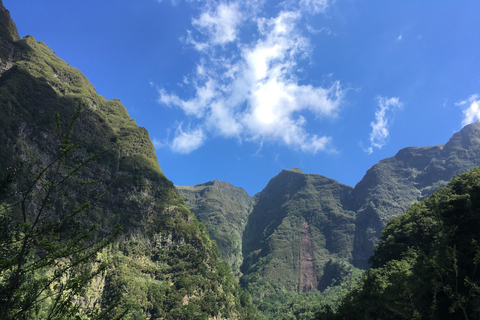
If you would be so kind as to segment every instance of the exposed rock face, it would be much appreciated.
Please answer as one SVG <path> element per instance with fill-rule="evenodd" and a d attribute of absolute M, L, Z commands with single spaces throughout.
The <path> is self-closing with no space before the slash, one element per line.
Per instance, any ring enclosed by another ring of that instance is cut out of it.
<path fill-rule="evenodd" d="M 262 192 L 256 195 L 256 203 L 250 216 L 244 233 L 243 250 L 245 258 L 242 270 L 245 274 L 242 280 L 247 285 L 252 285 L 258 281 L 267 281 L 280 290 L 295 292 L 307 292 L 312 289 L 317 289 L 319 281 L 322 277 L 325 263 L 331 259 L 340 259 L 350 261 L 353 247 L 354 225 L 355 218 L 354 213 L 347 210 L 348 202 L 352 188 L 320 175 L 306 174 L 297 169 L 283 171 L 269 182 Z M 263 285 L 263 289 L 267 295 L 270 289 Z"/>
<path fill-rule="evenodd" d="M 316 260 L 314 254 L 314 245 L 312 240 L 312 236 L 309 224 L 305 220 L 302 235 L 302 242 L 300 262 L 300 269 L 301 275 L 300 284 L 301 292 L 305 293 L 313 289 L 317 289 L 317 279 L 315 270 L 316 264 Z"/>
<path fill-rule="evenodd" d="M 428 196 L 440 187 L 444 187 L 453 176 L 467 171 L 473 167 L 480 165 L 480 122 L 466 126 L 457 133 L 444 145 L 425 147 L 411 147 L 400 150 L 395 156 L 381 161 L 368 170 L 365 176 L 355 187 L 353 191 L 353 210 L 357 212 L 357 216 L 355 224 L 355 244 L 353 252 L 353 260 L 355 265 L 362 268 L 368 268 L 368 259 L 373 253 L 373 248 L 386 224 L 391 218 L 405 212 L 410 205 Z"/>

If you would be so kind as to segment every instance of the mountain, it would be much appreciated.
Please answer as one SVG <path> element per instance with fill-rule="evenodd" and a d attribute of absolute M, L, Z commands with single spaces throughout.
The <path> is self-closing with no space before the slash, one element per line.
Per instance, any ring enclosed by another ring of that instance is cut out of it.
<path fill-rule="evenodd" d="M 82 73 L 57 57 L 45 43 L 36 41 L 31 35 L 19 39 L 15 25 L 0 1 L 0 176 L 13 189 L 11 198 L 3 198 L 6 184 L 2 184 L 0 207 L 2 219 L 10 219 L 9 232 L 22 228 L 20 212 L 26 212 L 24 220 L 43 207 L 51 213 L 50 219 L 61 221 L 73 210 L 78 217 L 74 225 L 66 226 L 63 235 L 96 226 L 94 237 L 100 240 L 107 236 L 118 223 L 124 232 L 96 255 L 91 267 L 105 262 L 110 267 L 100 274 L 77 303 L 84 307 L 106 310 L 115 303 L 118 307 L 109 312 L 107 318 L 114 318 L 126 310 L 128 319 L 232 319 L 255 318 L 255 312 L 248 295 L 241 290 L 228 266 L 220 259 L 217 248 L 204 227 L 186 207 L 183 199 L 161 170 L 152 143 L 146 130 L 138 126 L 118 99 L 108 100 L 96 93 L 94 87 Z M 39 203 L 35 195 L 41 195 L 62 172 L 68 177 L 58 183 L 58 188 L 44 196 L 45 203 Z M 42 257 L 42 248 L 51 248 L 51 242 L 41 242 L 31 254 Z M 37 178 L 44 176 L 48 179 L 31 190 L 27 186 Z M 18 197 L 23 194 L 31 195 L 23 208 L 18 208 Z M 52 172 L 52 164 L 60 164 L 58 171 Z M 68 172 L 68 166 L 80 169 Z M 84 208 L 79 213 L 74 209 L 78 207 Z M 0 276 L 7 275 L 2 268 Z M 84 106 L 78 115 L 79 106 Z"/>
<path fill-rule="evenodd" d="M 292 316 L 301 319 L 311 319 L 321 303 L 330 303 L 332 298 L 336 299 L 351 286 L 345 282 L 352 277 L 357 279 L 360 273 L 348 262 L 352 260 L 355 214 L 344 207 L 350 206 L 348 200 L 353 189 L 320 175 L 306 174 L 297 169 L 284 170 L 271 180 L 263 191 L 251 198 L 243 189 L 217 180 L 190 187 L 176 187 L 185 198 L 185 203 L 201 222 L 205 223 L 212 237 L 216 240 L 222 255 L 231 261 L 235 272 L 239 261 L 243 262 L 240 273 L 242 286 L 252 293 L 255 302 L 266 319 L 287 319 Z M 323 290 L 332 285 L 337 287 L 327 293 L 321 293 L 315 289 Z M 299 293 L 310 293 L 299 297 L 294 293 Z"/>
<path fill-rule="evenodd" d="M 444 145 L 425 147 L 411 147 L 400 150 L 395 156 L 381 161 L 368 170 L 364 177 L 355 187 L 352 193 L 353 201 L 353 209 L 357 214 L 355 225 L 355 241 L 353 253 L 353 262 L 357 267 L 368 268 L 368 258 L 373 254 L 373 249 L 387 223 L 391 218 L 406 212 L 407 208 L 414 203 L 428 196 L 437 189 L 444 186 L 456 175 L 463 173 L 476 166 L 480 165 L 480 122 L 465 126 L 460 132 L 454 134 L 452 138 Z"/>
<path fill-rule="evenodd" d="M 184 198 L 186 206 L 193 212 L 199 221 L 205 224 L 212 239 L 215 240 L 222 257 L 230 266 L 237 277 L 240 276 L 240 267 L 243 261 L 242 250 L 242 239 L 248 216 L 251 212 L 254 201 L 243 188 L 236 187 L 226 182 L 217 180 L 197 185 L 193 187 L 176 186 L 176 188 Z"/>
<path fill-rule="evenodd" d="M 306 292 L 318 288 L 321 283 L 325 264 L 332 259 L 351 260 L 354 232 L 355 214 L 346 209 L 352 188 L 320 175 L 306 174 L 297 169 L 284 170 L 270 181 L 267 185 L 256 197 L 256 203 L 248 219 L 243 240 L 243 252 L 245 259 L 241 269 L 245 275 L 242 281 L 246 286 L 252 287 L 257 285 L 254 279 L 259 278 L 275 285 L 275 290 L 298 292 Z M 272 291 L 267 286 L 258 290 Z"/>
<path fill-rule="evenodd" d="M 400 150 L 395 156 L 381 161 L 370 168 L 360 182 L 353 188 L 321 175 L 304 173 L 299 169 L 284 170 L 270 180 L 266 187 L 254 197 L 251 211 L 246 213 L 246 208 L 234 204 L 233 198 L 222 200 L 218 196 L 214 201 L 216 207 L 222 207 L 221 200 L 235 213 L 248 218 L 243 234 L 242 243 L 242 261 L 240 282 L 252 295 L 259 309 L 272 317 L 279 318 L 281 314 L 290 311 L 282 309 L 284 305 L 295 305 L 299 308 L 305 308 L 305 304 L 288 293 L 305 293 L 320 290 L 325 303 L 338 303 L 340 297 L 353 282 L 349 280 L 358 277 L 359 269 L 369 269 L 368 260 L 372 255 L 381 233 L 390 219 L 405 213 L 409 206 L 427 197 L 439 188 L 444 186 L 456 175 L 463 173 L 480 164 L 480 122 L 466 126 L 445 144 L 427 147 L 411 147 Z M 195 194 L 186 195 L 186 205 L 195 213 L 199 204 L 211 201 L 198 190 Z M 208 211 L 214 216 L 218 209 L 208 209 L 197 216 L 209 227 Z M 231 217 L 225 216 L 224 227 L 231 224 Z M 305 295 L 305 299 L 312 305 L 310 296 Z M 283 305 L 276 302 L 283 301 Z"/>
<path fill-rule="evenodd" d="M 322 278 L 325 264 L 337 260 L 352 261 L 355 213 L 346 209 L 352 188 L 320 175 L 306 174 L 297 169 L 283 171 L 269 182 L 265 189 L 254 197 L 250 197 L 243 189 L 218 180 L 190 187 L 176 187 L 185 198 L 186 205 L 207 228 L 219 246 L 221 253 L 235 267 L 243 261 L 241 271 L 245 274 L 241 281 L 247 286 L 253 287 L 257 285 L 255 278 L 275 285 L 281 290 L 296 292 L 307 292 L 312 289 L 327 288 L 329 281 Z"/>
<path fill-rule="evenodd" d="M 480 276 L 478 272 L 480 253 L 479 241 L 480 215 L 480 168 L 474 168 L 468 172 L 453 178 L 446 187 L 439 189 L 429 197 L 409 207 L 406 213 L 389 220 L 372 258 L 372 267 L 365 275 L 356 287 L 347 294 L 335 312 L 330 309 L 325 309 L 317 315 L 316 319 L 450 319 L 480 319 Z"/>

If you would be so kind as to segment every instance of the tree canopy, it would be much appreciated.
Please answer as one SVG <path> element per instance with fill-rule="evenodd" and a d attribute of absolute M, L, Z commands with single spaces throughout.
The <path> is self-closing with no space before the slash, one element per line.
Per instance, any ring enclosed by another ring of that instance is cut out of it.
<path fill-rule="evenodd" d="M 480 168 L 474 168 L 469 172 L 453 178 L 447 187 L 440 189 L 425 200 L 411 206 L 405 214 L 394 218 L 389 222 L 370 261 L 372 268 L 365 275 L 360 282 L 343 300 L 336 313 L 328 308 L 317 314 L 317 319 L 480 319 L 480 313 L 480 225 Z"/>

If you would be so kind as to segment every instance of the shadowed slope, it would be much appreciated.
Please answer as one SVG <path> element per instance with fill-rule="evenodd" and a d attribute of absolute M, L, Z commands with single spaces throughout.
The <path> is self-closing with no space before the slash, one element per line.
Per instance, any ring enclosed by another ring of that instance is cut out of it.
<path fill-rule="evenodd" d="M 105 150 L 102 156 L 91 161 L 81 177 L 85 182 L 89 179 L 98 181 L 97 192 L 102 195 L 93 206 L 82 212 L 79 228 L 85 228 L 94 223 L 99 227 L 96 236 L 101 238 L 117 224 L 121 225 L 124 233 L 117 242 L 97 256 L 98 262 L 108 261 L 111 267 L 92 286 L 82 301 L 106 310 L 116 298 L 121 298 L 120 309 L 107 315 L 113 318 L 127 306 L 132 318 L 185 319 L 195 317 L 225 319 L 238 319 L 255 317 L 249 298 L 240 290 L 227 265 L 219 259 L 217 248 L 210 239 L 203 225 L 197 221 L 185 206 L 182 198 L 160 169 L 153 145 L 146 130 L 137 126 L 118 99 L 108 101 L 96 93 L 94 88 L 82 73 L 57 57 L 49 47 L 29 36 L 20 40 L 6 10 L 0 2 L 0 121 L 0 169 L 15 168 L 19 174 L 15 186 L 19 190 L 35 176 L 39 170 L 52 161 L 59 143 L 54 127 L 53 115 L 58 112 L 62 123 L 66 124 L 80 103 L 85 108 L 75 126 L 72 141 L 80 143 L 76 156 L 82 159 Z M 89 199 L 90 194 L 67 183 L 63 187 L 51 208 L 60 215 L 70 207 Z"/>
<path fill-rule="evenodd" d="M 252 209 L 254 201 L 243 189 L 234 186 L 226 182 L 217 180 L 190 187 L 177 186 L 178 191 L 184 197 L 186 206 L 193 212 L 200 222 L 205 223 L 207 229 L 213 240 L 215 240 L 222 257 L 231 267 L 234 273 L 238 276 L 240 275 L 240 267 L 243 261 L 242 252 L 242 238 L 248 216 Z"/>

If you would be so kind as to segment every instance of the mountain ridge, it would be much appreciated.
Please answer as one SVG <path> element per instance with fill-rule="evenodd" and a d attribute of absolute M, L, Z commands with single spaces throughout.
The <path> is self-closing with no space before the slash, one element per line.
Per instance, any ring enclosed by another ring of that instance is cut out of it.
<path fill-rule="evenodd" d="M 425 198 L 431 194 L 437 189 L 446 185 L 453 176 L 463 173 L 476 166 L 480 165 L 480 121 L 466 126 L 452 136 L 445 144 L 425 147 L 409 147 L 401 149 L 393 156 L 380 161 L 369 169 L 363 178 L 355 187 L 353 192 L 354 204 L 354 209 L 357 213 L 356 232 L 356 240 L 354 252 L 354 265 L 364 268 L 368 267 L 367 260 L 373 253 L 373 248 L 387 222 L 393 217 L 405 212 L 408 207 L 415 202 Z"/>
<path fill-rule="evenodd" d="M 240 270 L 240 266 L 243 260 L 242 251 L 242 242 L 243 234 L 247 219 L 247 215 L 250 211 L 254 201 L 243 188 L 236 187 L 229 183 L 219 180 L 215 180 L 189 187 L 175 186 L 184 199 L 186 204 L 199 220 L 204 222 L 211 236 L 216 242 L 222 257 L 230 266 L 237 277 L 241 275 Z"/>
<path fill-rule="evenodd" d="M 361 180 L 353 187 L 342 184 L 337 181 L 321 175 L 304 173 L 298 168 L 284 169 L 271 179 L 264 189 L 252 197 L 254 204 L 243 233 L 242 253 L 243 257 L 241 284 L 256 298 L 285 291 L 301 293 L 317 289 L 323 290 L 332 285 L 347 281 L 340 274 L 351 274 L 353 266 L 364 269 L 368 268 L 368 261 L 381 232 L 390 219 L 405 212 L 410 205 L 428 196 L 441 187 L 445 186 L 452 177 L 480 164 L 480 122 L 466 126 L 452 136 L 445 144 L 421 147 L 407 147 L 400 150 L 393 156 L 380 161 L 369 169 Z M 203 222 L 208 226 L 208 222 L 198 218 Z"/>
<path fill-rule="evenodd" d="M 217 248 L 204 227 L 185 206 L 183 198 L 176 190 L 173 184 L 162 172 L 147 130 L 138 126 L 118 99 L 107 100 L 98 94 L 85 75 L 56 56 L 46 44 L 30 36 L 19 39 L 14 23 L 0 0 L 0 129 L 0 156 L 1 180 L 11 170 L 16 171 L 13 198 L 0 199 L 0 210 L 18 205 L 15 198 L 43 169 L 56 161 L 58 149 L 63 142 L 59 132 L 64 131 L 81 108 L 77 119 L 72 125 L 71 141 L 78 146 L 69 161 L 85 163 L 84 169 L 78 172 L 78 179 L 65 180 L 48 205 L 48 209 L 54 219 L 62 219 L 65 213 L 88 201 L 93 203 L 78 214 L 78 229 L 97 227 L 94 237 L 102 239 L 118 224 L 123 228 L 123 233 L 108 247 L 97 254 L 94 263 L 108 262 L 109 268 L 93 281 L 79 301 L 100 310 L 108 310 L 107 318 L 115 318 L 127 310 L 130 319 L 185 319 L 192 318 L 239 319 L 256 317 L 249 295 L 241 290 L 227 265 L 220 259 Z M 18 210 L 2 211 L 2 217 L 8 215 L 14 221 L 21 221 Z M 28 211 L 38 206 L 33 196 Z M 87 189 L 90 181 L 96 181 L 94 190 Z M 8 274 L 2 270 L 0 277 Z M 38 303 L 37 312 L 43 307 Z M 42 192 L 40 187 L 33 192 Z M 115 304 L 118 308 L 108 309 Z"/>

